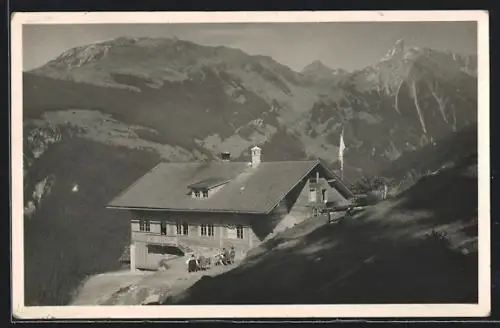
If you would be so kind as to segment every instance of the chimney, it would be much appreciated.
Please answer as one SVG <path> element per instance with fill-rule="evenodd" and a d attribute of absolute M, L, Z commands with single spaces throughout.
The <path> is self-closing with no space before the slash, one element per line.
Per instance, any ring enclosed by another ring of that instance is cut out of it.
<path fill-rule="evenodd" d="M 231 157 L 231 154 L 228 152 L 222 152 L 220 155 L 222 161 L 225 162 L 229 162 Z"/>
<path fill-rule="evenodd" d="M 257 147 L 259 146 L 254 146 L 251 150 L 251 164 L 252 168 L 255 168 L 260 164 L 261 160 L 261 148 Z"/>

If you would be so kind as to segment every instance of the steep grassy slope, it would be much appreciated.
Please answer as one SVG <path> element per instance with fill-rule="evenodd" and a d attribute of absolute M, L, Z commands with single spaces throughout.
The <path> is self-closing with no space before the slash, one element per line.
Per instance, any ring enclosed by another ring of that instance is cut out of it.
<path fill-rule="evenodd" d="M 237 304 L 370 303 L 476 303 L 478 295 L 477 220 L 477 165 L 475 156 L 468 156 L 455 166 L 422 180 L 397 198 L 385 201 L 351 219 L 347 219 L 337 224 L 322 225 L 315 221 L 309 221 L 288 230 L 253 251 L 243 265 L 221 276 L 203 279 L 180 296 L 166 302 L 177 304 Z M 447 234 L 445 238 L 439 237 L 442 232 Z"/>
<path fill-rule="evenodd" d="M 53 177 L 54 184 L 33 216 L 24 222 L 24 233 L 25 293 L 26 305 L 63 305 L 70 301 L 70 294 L 87 275 L 118 269 L 119 265 L 118 259 L 130 239 L 129 221 L 126 213 L 106 210 L 104 205 L 130 184 L 155 165 L 158 160 L 157 155 L 149 152 L 110 146 L 84 139 L 74 137 L 65 139 L 51 146 L 32 166 L 26 177 L 27 183 L 41 180 L 48 176 Z"/>
<path fill-rule="evenodd" d="M 437 140 L 422 147 L 414 150 L 403 152 L 401 156 L 394 160 L 380 167 L 372 173 L 366 172 L 359 175 L 359 179 L 353 181 L 353 186 L 358 187 L 364 185 L 369 188 L 370 183 L 375 183 L 375 181 L 384 182 L 390 188 L 389 193 L 392 195 L 399 193 L 410 187 L 423 176 L 431 174 L 436 172 L 451 165 L 461 158 L 477 153 L 478 138 L 477 133 L 477 125 L 470 125 L 457 132 Z"/>
<path fill-rule="evenodd" d="M 404 179 L 410 174 L 424 174 L 430 171 L 434 171 L 440 169 L 443 165 L 447 166 L 452 164 L 457 160 L 477 152 L 478 134 L 478 129 L 476 124 L 465 127 L 465 128 L 459 131 L 443 138 L 436 144 L 429 144 L 417 150 L 405 153 L 397 159 L 391 162 L 389 166 L 380 171 L 380 175 L 400 181 Z"/>
<path fill-rule="evenodd" d="M 233 135 L 235 131 L 232 126 L 239 126 L 257 118 L 269 108 L 265 102 L 249 92 L 245 94 L 247 101 L 243 105 L 227 97 L 224 93 L 218 77 L 214 77 L 213 72 L 207 70 L 205 79 L 201 82 L 193 81 L 186 81 L 182 83 L 172 83 L 166 82 L 160 89 L 144 87 L 141 92 L 54 79 L 26 73 L 24 77 L 24 119 L 36 118 L 47 111 L 69 109 L 85 109 L 98 110 L 111 115 L 115 118 L 129 124 L 140 125 L 156 129 L 160 134 L 161 142 L 192 149 L 197 147 L 193 139 L 197 138 L 201 139 L 215 131 L 223 138 Z M 273 122 L 273 115 L 266 115 L 268 121 Z"/>

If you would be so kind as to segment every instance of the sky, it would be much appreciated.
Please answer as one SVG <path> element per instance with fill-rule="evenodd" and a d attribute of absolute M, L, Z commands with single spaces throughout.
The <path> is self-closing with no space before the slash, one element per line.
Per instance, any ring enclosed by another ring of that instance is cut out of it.
<path fill-rule="evenodd" d="M 476 22 L 335 22 L 331 23 L 249 23 L 161 24 L 135 24 L 23 25 L 23 69 L 28 70 L 38 67 L 55 58 L 63 52 L 71 48 L 125 36 L 132 37 L 161 37 L 182 39 L 205 45 L 222 45 L 240 49 L 252 55 L 266 55 L 297 71 L 313 61 L 318 60 L 333 68 L 342 68 L 348 70 L 358 69 L 377 62 L 399 39 L 403 39 L 406 46 L 430 47 L 439 50 L 451 51 L 464 54 L 477 54 L 477 26 Z"/>

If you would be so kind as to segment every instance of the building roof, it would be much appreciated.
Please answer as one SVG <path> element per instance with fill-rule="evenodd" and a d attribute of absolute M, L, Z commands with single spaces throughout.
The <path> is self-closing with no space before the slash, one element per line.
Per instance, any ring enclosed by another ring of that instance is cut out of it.
<path fill-rule="evenodd" d="M 232 212 L 263 214 L 271 212 L 278 203 L 313 169 L 319 165 L 333 178 L 337 177 L 319 161 L 282 161 L 280 162 L 261 162 L 257 168 L 252 168 L 247 162 L 179 163 L 161 163 L 133 184 L 108 204 L 109 208 L 139 209 L 150 210 Z M 202 199 L 191 198 L 189 187 L 204 183 L 208 185 L 216 181 L 229 180 L 225 186 L 208 198 Z M 350 198 L 352 194 L 339 180 L 339 192 Z"/>

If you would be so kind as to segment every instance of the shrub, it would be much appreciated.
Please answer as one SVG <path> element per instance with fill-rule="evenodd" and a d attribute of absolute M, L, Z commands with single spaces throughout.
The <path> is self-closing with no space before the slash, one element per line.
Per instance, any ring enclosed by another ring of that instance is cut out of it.
<path fill-rule="evenodd" d="M 351 190 L 356 194 L 367 194 L 376 190 L 378 190 L 384 187 L 384 185 L 388 185 L 392 182 L 388 179 L 383 177 L 373 176 L 364 176 L 356 182 L 351 186 Z"/>
<path fill-rule="evenodd" d="M 380 201 L 381 199 L 382 201 L 382 197 L 375 193 L 370 192 L 370 193 L 356 197 L 355 201 L 355 205 L 360 206 L 367 206 L 374 205 Z"/>
<path fill-rule="evenodd" d="M 450 248 L 451 244 L 446 233 L 447 232 L 437 231 L 433 228 L 431 232 L 427 234 L 426 239 L 433 244 L 434 244 L 439 247 L 443 247 L 443 249 L 450 249 L 451 247 Z"/>

